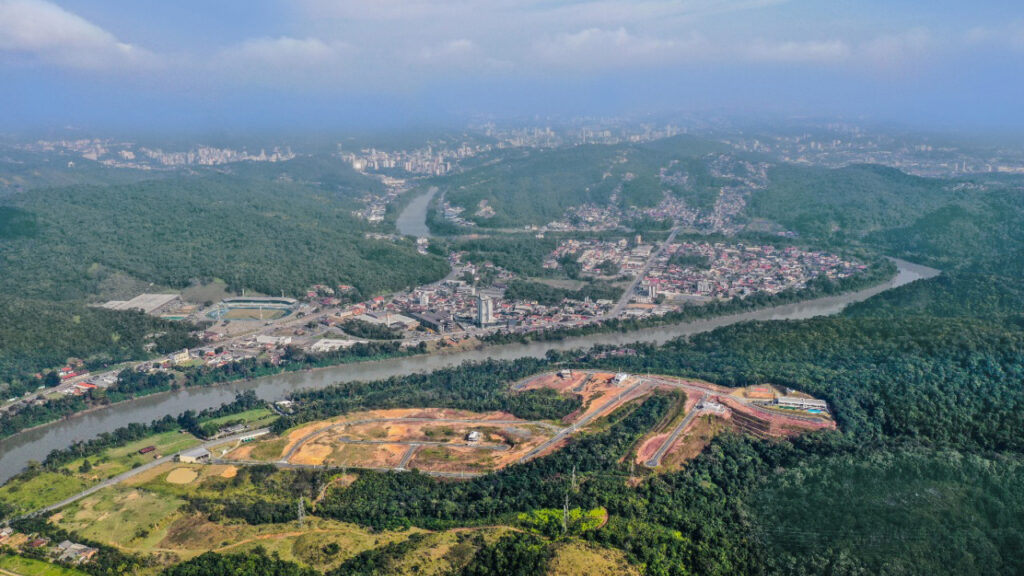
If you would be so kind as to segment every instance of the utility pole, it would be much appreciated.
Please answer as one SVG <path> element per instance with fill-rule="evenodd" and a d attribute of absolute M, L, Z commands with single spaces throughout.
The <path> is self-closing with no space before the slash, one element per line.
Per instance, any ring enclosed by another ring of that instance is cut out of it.
<path fill-rule="evenodd" d="M 578 490 L 576 475 L 576 466 L 574 465 L 572 470 L 571 483 L 572 489 L 574 493 L 579 491 Z"/>

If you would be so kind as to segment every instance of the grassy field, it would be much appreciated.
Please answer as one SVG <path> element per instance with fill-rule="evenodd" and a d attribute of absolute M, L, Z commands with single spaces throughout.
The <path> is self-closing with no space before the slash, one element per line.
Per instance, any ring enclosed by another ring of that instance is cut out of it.
<path fill-rule="evenodd" d="M 0 488 L 0 501 L 13 506 L 16 511 L 23 512 L 35 510 L 58 502 L 83 490 L 92 484 L 84 479 L 69 475 L 53 472 L 42 472 L 37 475 L 29 477 L 19 476 Z"/>
<path fill-rule="evenodd" d="M 229 544 L 217 549 L 218 552 L 231 553 L 243 552 L 261 546 L 269 552 L 277 552 L 284 559 L 297 562 L 324 571 L 332 569 L 347 559 L 363 551 L 407 538 L 421 530 L 415 529 L 402 532 L 389 532 L 375 533 L 368 529 L 351 524 L 316 518 L 309 518 L 304 529 L 300 533 L 294 523 L 261 526 L 259 534 L 254 530 L 258 527 L 250 527 L 252 533 L 233 538 Z M 326 552 L 325 547 L 332 543 L 338 544 L 340 550 L 333 555 Z"/>
<path fill-rule="evenodd" d="M 205 424 L 210 423 L 220 426 L 230 423 L 242 421 L 251 428 L 260 428 L 268 425 L 277 419 L 277 415 L 267 408 L 257 408 L 244 412 L 201 421 Z"/>
<path fill-rule="evenodd" d="M 250 454 L 253 459 L 257 460 L 266 461 L 275 460 L 280 458 L 287 442 L 287 438 L 278 438 L 273 440 L 265 441 L 258 443 L 252 450 Z"/>
<path fill-rule="evenodd" d="M 88 458 L 93 468 L 87 472 L 80 472 L 84 459 L 75 460 L 64 466 L 65 469 L 87 479 L 105 479 L 127 471 L 157 457 L 172 454 L 200 444 L 199 440 L 187 433 L 176 431 L 169 431 L 135 441 L 120 447 L 111 448 L 97 455 Z M 146 446 L 155 446 L 156 450 L 144 455 L 137 452 Z"/>
<path fill-rule="evenodd" d="M 549 569 L 548 576 L 639 576 L 639 571 L 634 567 L 629 565 L 622 551 L 596 548 L 581 542 L 568 542 L 558 546 L 556 552 Z"/>
<path fill-rule="evenodd" d="M 10 555 L 0 555 L 0 575 L 5 571 L 23 576 L 85 576 L 85 572 L 51 564 L 37 560 Z"/>
<path fill-rule="evenodd" d="M 53 517 L 61 527 L 78 533 L 88 538 L 131 550 L 150 550 L 156 547 L 165 536 L 170 525 L 178 517 L 176 513 L 184 501 L 175 497 L 119 485 L 101 491 L 69 506 Z"/>
<path fill-rule="evenodd" d="M 268 321 L 277 319 L 282 317 L 286 314 L 285 310 L 266 308 L 261 310 L 257 308 L 231 308 L 224 312 L 220 318 L 231 320 L 249 320 Z"/>

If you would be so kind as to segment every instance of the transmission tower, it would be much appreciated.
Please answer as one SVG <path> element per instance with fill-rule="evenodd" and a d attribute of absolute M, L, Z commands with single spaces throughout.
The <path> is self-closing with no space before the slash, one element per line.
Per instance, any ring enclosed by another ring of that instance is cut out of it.
<path fill-rule="evenodd" d="M 569 516 L 569 498 L 568 493 L 566 493 L 564 503 L 563 510 L 562 527 L 562 531 L 563 535 L 567 533 Z"/>
<path fill-rule="evenodd" d="M 297 516 L 299 527 L 302 528 L 304 527 L 305 516 L 305 512 L 304 499 L 301 497 L 299 497 L 297 503 Z"/>

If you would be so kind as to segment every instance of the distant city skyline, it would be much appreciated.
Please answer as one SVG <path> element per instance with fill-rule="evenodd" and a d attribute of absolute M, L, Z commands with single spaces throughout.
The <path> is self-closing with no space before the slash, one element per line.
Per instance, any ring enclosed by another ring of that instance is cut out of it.
<path fill-rule="evenodd" d="M 582 1 L 496 0 L 484 3 L 461 0 L 302 0 L 294 2 L 200 2 L 0 0 L 0 130 L 28 130 L 72 126 L 96 129 L 161 130 L 236 129 L 302 130 L 450 125 L 481 117 L 603 115 L 710 111 L 758 116 L 839 116 L 938 129 L 1009 132 L 1024 127 L 1024 9 L 1013 1 L 963 2 L 756 0 L 616 0 Z"/>

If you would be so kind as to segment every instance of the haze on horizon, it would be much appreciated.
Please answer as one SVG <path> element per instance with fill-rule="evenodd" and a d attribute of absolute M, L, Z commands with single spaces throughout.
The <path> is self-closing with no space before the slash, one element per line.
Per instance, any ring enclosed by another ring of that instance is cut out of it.
<path fill-rule="evenodd" d="M 0 0 L 0 132 L 74 126 L 98 129 L 158 130 L 371 128 L 443 124 L 484 117 L 609 115 L 713 111 L 758 116 L 839 116 L 930 128 L 976 131 L 1012 131 L 1024 127 L 1024 8 L 1012 0 L 978 2 L 883 0 L 816 2 L 809 0 L 495 0 L 484 3 L 461 0 L 316 0 L 202 3 L 125 0 Z"/>

